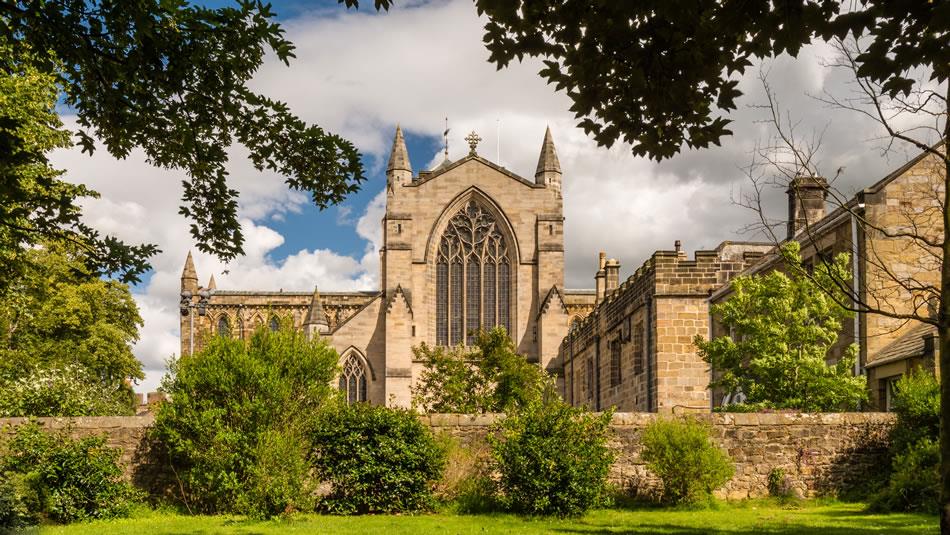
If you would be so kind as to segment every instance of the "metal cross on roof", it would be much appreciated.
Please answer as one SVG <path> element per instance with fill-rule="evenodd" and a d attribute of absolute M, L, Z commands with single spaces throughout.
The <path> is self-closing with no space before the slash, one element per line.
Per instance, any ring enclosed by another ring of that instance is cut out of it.
<path fill-rule="evenodd" d="M 469 143 L 470 149 L 470 155 L 476 155 L 476 148 L 478 144 L 482 139 L 478 136 L 474 130 L 468 135 L 464 139 Z"/>

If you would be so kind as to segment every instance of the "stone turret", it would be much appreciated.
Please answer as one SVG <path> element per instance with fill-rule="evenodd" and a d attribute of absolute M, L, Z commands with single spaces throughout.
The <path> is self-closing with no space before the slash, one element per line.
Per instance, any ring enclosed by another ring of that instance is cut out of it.
<path fill-rule="evenodd" d="M 562 173 L 549 126 L 546 130 L 542 146 L 535 177 L 536 183 L 545 185 L 551 188 L 559 195 L 561 194 L 561 181 Z"/>
<path fill-rule="evenodd" d="M 386 173 L 387 179 L 387 194 L 394 194 L 397 188 L 403 185 L 410 183 L 412 179 L 412 171 L 409 157 L 401 127 L 397 125 Z"/>
<path fill-rule="evenodd" d="M 194 296 L 197 292 L 199 287 L 198 282 L 198 278 L 194 264 L 191 252 L 189 251 L 186 259 L 181 277 L 181 291 L 190 291 Z"/>
<path fill-rule="evenodd" d="M 318 289 L 315 287 L 306 319 L 303 325 L 305 335 L 309 338 L 313 338 L 318 335 L 328 334 L 329 330 L 329 326 L 326 315 L 323 308 Z"/>

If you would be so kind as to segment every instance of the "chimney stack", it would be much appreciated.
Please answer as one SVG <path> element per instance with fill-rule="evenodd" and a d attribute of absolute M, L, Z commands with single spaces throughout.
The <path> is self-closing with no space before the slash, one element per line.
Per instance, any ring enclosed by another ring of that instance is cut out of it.
<path fill-rule="evenodd" d="M 619 285 L 619 278 L 620 264 L 617 260 L 612 258 L 606 261 L 604 269 L 606 277 L 606 288 L 605 297 L 610 295 L 613 291 L 617 289 Z"/>
<path fill-rule="evenodd" d="M 606 253 L 602 251 L 599 254 L 599 268 L 595 275 L 595 285 L 596 289 L 595 304 L 596 304 L 603 300 L 605 294 L 606 282 L 606 274 L 605 270 L 606 258 Z"/>
<path fill-rule="evenodd" d="M 805 226 L 814 224 L 825 217 L 825 203 L 828 186 L 827 181 L 822 177 L 800 175 L 792 180 L 787 191 L 788 201 L 787 239 L 792 240 Z"/>

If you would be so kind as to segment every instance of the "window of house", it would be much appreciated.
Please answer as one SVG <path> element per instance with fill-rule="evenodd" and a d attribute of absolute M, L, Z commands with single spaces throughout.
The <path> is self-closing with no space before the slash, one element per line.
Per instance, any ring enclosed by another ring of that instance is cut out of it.
<path fill-rule="evenodd" d="M 440 240 L 436 261 L 436 336 L 438 345 L 474 344 L 477 330 L 503 326 L 510 332 L 510 309 L 511 281 L 509 251 L 507 243 L 491 213 L 475 201 L 471 201 L 451 218 Z"/>
<path fill-rule="evenodd" d="M 269 324 L 269 328 L 270 330 L 275 332 L 279 330 L 280 324 L 279 320 L 276 316 L 272 316 L 270 319 Z"/>
<path fill-rule="evenodd" d="M 622 347 L 620 338 L 615 338 L 610 344 L 610 383 L 612 387 L 617 386 L 621 383 L 621 363 Z"/>
<path fill-rule="evenodd" d="M 365 402 L 367 398 L 367 391 L 366 370 L 361 360 L 357 355 L 350 353 L 344 361 L 339 381 L 339 390 L 345 394 L 344 396 L 348 403 Z"/>
<path fill-rule="evenodd" d="M 632 330 L 633 356 L 634 364 L 634 374 L 643 374 L 646 355 L 645 356 L 644 337 L 644 324 L 642 320 L 638 320 L 635 324 Z"/>

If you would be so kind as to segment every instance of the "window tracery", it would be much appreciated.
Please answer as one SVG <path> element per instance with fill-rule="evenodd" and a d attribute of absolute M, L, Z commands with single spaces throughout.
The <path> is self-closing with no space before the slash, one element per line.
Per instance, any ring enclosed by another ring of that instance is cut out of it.
<path fill-rule="evenodd" d="M 367 391 L 366 370 L 361 360 L 357 355 L 350 353 L 344 361 L 339 381 L 339 390 L 345 394 L 345 398 L 348 403 L 365 402 L 367 398 Z"/>
<path fill-rule="evenodd" d="M 451 218 L 440 240 L 436 260 L 436 336 L 438 345 L 473 344 L 476 330 L 502 326 L 510 332 L 511 279 L 510 270 L 509 246 L 495 218 L 489 211 L 473 200 L 469 202 Z"/>
<path fill-rule="evenodd" d="M 229 321 L 227 316 L 223 315 L 219 317 L 217 324 L 217 332 L 219 336 L 225 338 L 230 337 L 230 326 Z"/>

